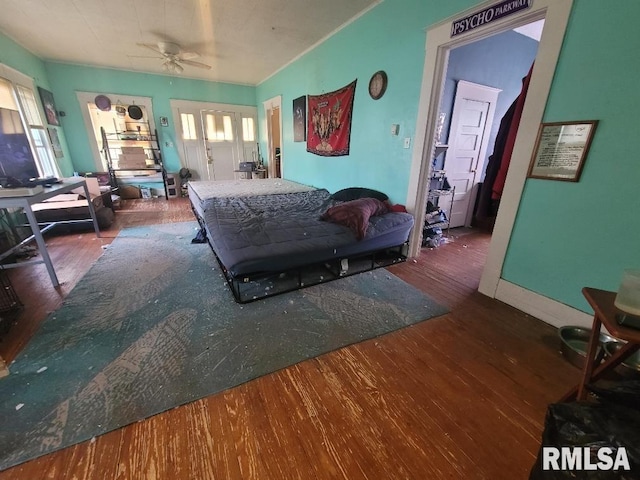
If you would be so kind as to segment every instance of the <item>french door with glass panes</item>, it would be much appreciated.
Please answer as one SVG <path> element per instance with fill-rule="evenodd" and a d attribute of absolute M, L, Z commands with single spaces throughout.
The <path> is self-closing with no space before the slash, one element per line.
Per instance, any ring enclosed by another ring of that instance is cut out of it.
<path fill-rule="evenodd" d="M 240 162 L 257 161 L 256 124 L 257 113 L 255 107 L 211 104 L 205 104 L 200 102 L 172 101 L 172 107 L 179 130 L 178 150 L 182 165 L 190 170 L 194 180 L 230 180 L 239 178 L 243 175 L 238 172 Z"/>

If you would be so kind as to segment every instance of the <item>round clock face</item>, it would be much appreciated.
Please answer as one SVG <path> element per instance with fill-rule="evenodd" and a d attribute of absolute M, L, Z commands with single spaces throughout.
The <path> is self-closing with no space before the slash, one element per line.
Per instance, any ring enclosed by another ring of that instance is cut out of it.
<path fill-rule="evenodd" d="M 369 92 L 371 97 L 376 100 L 382 97 L 387 87 L 387 74 L 383 71 L 377 71 L 371 78 L 369 84 Z"/>

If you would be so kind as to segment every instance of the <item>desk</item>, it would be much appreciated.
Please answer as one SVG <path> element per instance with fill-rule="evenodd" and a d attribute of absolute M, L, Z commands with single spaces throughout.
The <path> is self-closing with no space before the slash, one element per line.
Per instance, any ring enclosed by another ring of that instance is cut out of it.
<path fill-rule="evenodd" d="M 582 292 L 594 311 L 593 324 L 585 361 L 580 383 L 565 394 L 560 401 L 583 400 L 587 397 L 587 385 L 601 377 L 606 373 L 620 364 L 640 348 L 640 330 L 617 324 L 616 315 L 622 313 L 614 305 L 616 293 L 593 288 L 585 287 Z M 600 331 L 602 324 L 616 338 L 626 341 L 628 342 L 612 356 L 600 363 L 596 360 Z"/>
<path fill-rule="evenodd" d="M 35 239 L 42 259 L 2 265 L 6 268 L 13 268 L 41 263 L 45 264 L 54 288 L 60 285 L 45 244 L 43 233 L 54 227 L 58 222 L 47 223 L 45 227 L 41 228 L 32 209 L 32 205 L 42 202 L 57 195 L 69 192 L 78 188 L 83 188 L 88 204 L 91 219 L 76 221 L 93 221 L 96 236 L 101 237 L 95 212 L 86 183 L 84 178 L 74 177 L 61 180 L 62 182 L 46 188 L 42 192 L 29 196 L 0 197 L 0 208 L 23 208 L 32 231 L 32 235 L 7 251 L 0 255 L 0 261 L 7 257 L 19 248 Z"/>

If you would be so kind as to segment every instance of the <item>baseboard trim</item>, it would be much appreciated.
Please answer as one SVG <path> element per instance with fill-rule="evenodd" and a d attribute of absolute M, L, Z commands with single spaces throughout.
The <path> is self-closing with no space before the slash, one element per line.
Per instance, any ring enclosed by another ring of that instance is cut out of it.
<path fill-rule="evenodd" d="M 588 328 L 592 327 L 593 316 L 584 312 L 541 295 L 504 280 L 500 278 L 496 292 L 495 298 L 539 319 L 555 327 L 560 327 L 569 325 L 580 326 Z"/>

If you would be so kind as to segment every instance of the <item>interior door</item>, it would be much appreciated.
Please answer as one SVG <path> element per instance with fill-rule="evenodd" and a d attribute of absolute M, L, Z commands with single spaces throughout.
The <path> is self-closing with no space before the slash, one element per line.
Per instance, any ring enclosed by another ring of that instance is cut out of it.
<path fill-rule="evenodd" d="M 176 123 L 177 128 L 176 133 L 179 136 L 181 145 L 181 164 L 191 172 L 191 178 L 194 180 L 210 180 L 207 160 L 200 133 L 202 130 L 201 119 L 200 115 L 197 115 L 197 111 L 193 112 L 188 109 L 175 108 L 176 118 L 179 118 L 179 123 Z"/>
<path fill-rule="evenodd" d="M 228 111 L 208 110 L 201 110 L 204 143 L 207 160 L 207 167 L 208 175 L 210 180 L 235 180 L 241 156 L 238 139 L 238 132 L 236 126 L 236 113 Z"/>
<path fill-rule="evenodd" d="M 486 156 L 487 144 L 493 120 L 499 89 L 459 80 L 455 97 L 448 143 L 449 147 L 447 152 L 444 166 L 449 183 L 456 189 L 451 210 L 448 214 L 452 228 L 470 224 L 475 191 L 474 187 L 480 180 Z"/>

